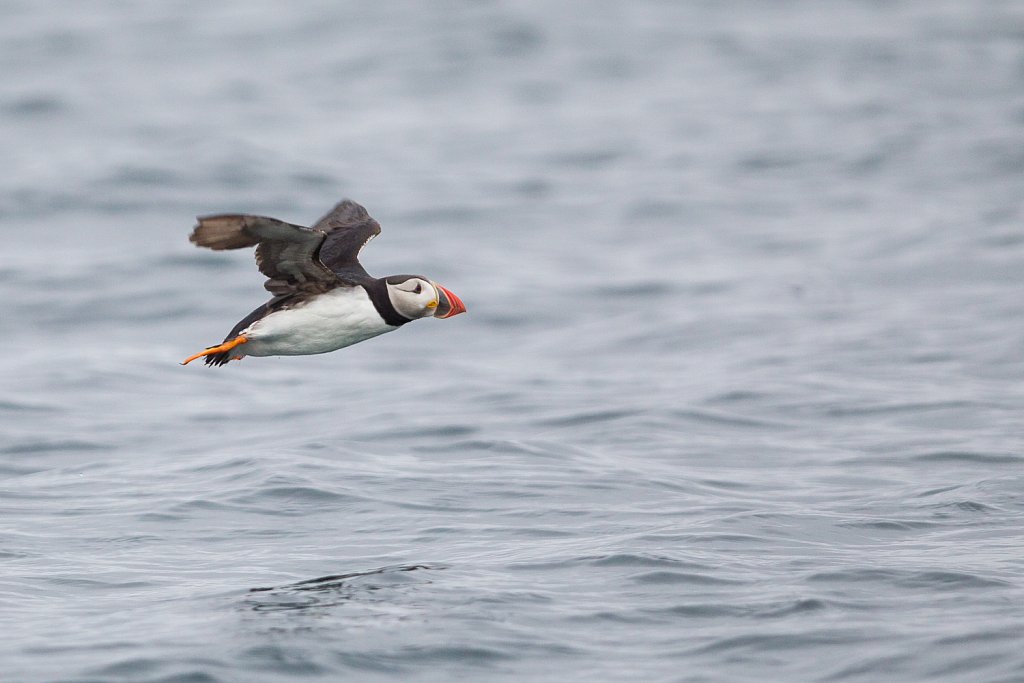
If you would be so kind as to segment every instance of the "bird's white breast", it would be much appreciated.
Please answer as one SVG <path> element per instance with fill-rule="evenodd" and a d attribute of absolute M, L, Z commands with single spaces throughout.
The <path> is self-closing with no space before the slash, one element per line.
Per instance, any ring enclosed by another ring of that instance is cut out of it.
<path fill-rule="evenodd" d="M 370 300 L 366 290 L 361 287 L 341 287 L 317 296 L 298 306 L 272 313 L 257 321 L 241 333 L 250 341 L 239 349 L 252 356 L 301 355 L 324 353 L 340 349 L 398 328 L 386 324 Z"/>

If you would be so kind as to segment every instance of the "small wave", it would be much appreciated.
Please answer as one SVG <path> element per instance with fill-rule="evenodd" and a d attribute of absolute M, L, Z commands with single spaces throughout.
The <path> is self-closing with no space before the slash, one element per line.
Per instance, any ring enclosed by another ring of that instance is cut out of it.
<path fill-rule="evenodd" d="M 13 465 L 0 464 L 0 475 L 5 476 L 21 476 L 33 474 L 44 471 L 44 468 L 36 467 L 21 467 Z"/>
<path fill-rule="evenodd" d="M 805 598 L 774 605 L 760 609 L 755 614 L 755 616 L 766 618 L 772 618 L 814 612 L 818 612 L 826 609 L 828 605 L 825 601 L 814 598 Z"/>
<path fill-rule="evenodd" d="M 151 512 L 147 512 L 136 515 L 135 519 L 141 521 L 158 523 L 169 522 L 177 522 L 183 519 L 183 516 L 178 514 Z"/>
<path fill-rule="evenodd" d="M 296 590 L 322 590 L 332 588 L 347 580 L 364 577 L 416 571 L 443 569 L 443 567 L 421 564 L 413 564 L 379 568 L 366 571 L 343 574 L 331 575 L 300 581 L 289 585 Z"/>
<path fill-rule="evenodd" d="M 940 646 L 954 646 L 961 647 L 968 644 L 977 643 L 995 642 L 1007 640 L 1017 641 L 1020 637 L 1019 630 L 1002 630 L 984 629 L 972 633 L 960 634 L 939 638 L 934 642 Z"/>
<path fill-rule="evenodd" d="M 420 444 L 415 447 L 415 451 L 427 453 L 441 453 L 482 451 L 490 453 L 506 455 L 523 455 L 538 459 L 549 459 L 563 461 L 581 457 L 590 458 L 591 454 L 575 444 L 538 439 L 518 440 L 501 440 L 470 439 L 438 444 Z"/>
<path fill-rule="evenodd" d="M 249 472 L 260 467 L 263 463 L 259 459 L 251 457 L 235 457 L 201 464 L 189 468 L 188 473 L 198 473 L 228 471 L 239 469 Z"/>
<path fill-rule="evenodd" d="M 402 661 L 414 662 L 418 665 L 422 663 L 431 664 L 457 663 L 461 665 L 474 665 L 479 666 L 501 661 L 517 659 L 519 655 L 513 651 L 479 646 L 459 645 L 447 645 L 443 646 L 404 648 L 392 657 Z"/>
<path fill-rule="evenodd" d="M 718 639 L 708 645 L 695 649 L 695 652 L 708 654 L 740 650 L 761 655 L 766 652 L 776 652 L 839 644 L 847 644 L 856 640 L 856 636 L 851 631 L 838 629 L 829 631 L 815 631 L 795 633 L 749 634 Z"/>
<path fill-rule="evenodd" d="M 557 528 L 525 527 L 519 527 L 506 530 L 509 535 L 534 539 L 544 539 L 571 538 L 576 536 L 578 532 Z"/>
<path fill-rule="evenodd" d="M 385 431 L 369 432 L 365 438 L 376 440 L 399 440 L 432 437 L 439 437 L 450 438 L 468 436 L 472 435 L 480 431 L 479 427 L 473 425 L 457 424 L 425 426 L 402 429 L 389 429 Z"/>
<path fill-rule="evenodd" d="M 94 451 L 105 450 L 111 448 L 108 444 L 72 439 L 73 440 L 50 441 L 41 440 L 37 441 L 31 441 L 0 448 L 0 454 L 34 454 L 54 452 Z"/>
<path fill-rule="evenodd" d="M 658 555 L 627 553 L 618 553 L 591 558 L 587 561 L 593 566 L 600 567 L 663 567 L 697 569 L 709 570 L 708 566 Z"/>
<path fill-rule="evenodd" d="M 822 412 L 828 417 L 863 417 L 890 414 L 913 413 L 920 413 L 944 410 L 953 410 L 974 407 L 978 405 L 968 401 L 937 401 L 935 402 L 913 402 L 855 406 L 828 406 Z"/>
<path fill-rule="evenodd" d="M 583 150 L 555 153 L 549 156 L 549 162 L 556 166 L 573 168 L 590 169 L 605 167 L 621 158 L 623 154 L 622 150 L 610 148 L 592 148 Z"/>
<path fill-rule="evenodd" d="M 208 511 L 241 511 L 272 516 L 294 516 L 307 514 L 313 509 L 320 511 L 329 507 L 360 502 L 367 499 L 360 496 L 307 485 L 289 485 L 266 486 L 234 490 L 219 494 L 215 497 L 199 497 L 174 503 L 168 509 L 160 511 L 150 511 L 138 517 L 154 521 L 166 521 L 190 516 L 194 513 Z"/>
<path fill-rule="evenodd" d="M 233 499 L 234 502 L 245 503 L 257 503 L 268 500 L 277 502 L 281 501 L 314 503 L 337 502 L 353 502 L 367 500 L 360 496 L 337 492 L 318 487 L 310 486 L 294 485 L 292 486 L 276 486 L 266 487 L 244 494 Z"/>
<path fill-rule="evenodd" d="M 744 545 L 753 545 L 765 543 L 765 537 L 752 534 L 715 532 L 690 533 L 671 533 L 649 534 L 638 537 L 642 540 L 662 542 L 674 542 L 690 544 L 704 544 L 717 545 L 734 543 Z"/>
<path fill-rule="evenodd" d="M 768 399 L 769 395 L 765 393 L 747 390 L 734 390 L 711 396 L 706 399 L 706 403 L 723 403 L 727 404 L 738 403 L 747 403 L 753 401 L 762 401 Z"/>
<path fill-rule="evenodd" d="M 93 675 L 118 677 L 116 678 L 133 677 L 154 673 L 168 664 L 167 660 L 160 660 L 143 657 L 129 657 L 91 671 Z M 203 681 L 208 679 L 191 677 L 187 680 Z"/>
<path fill-rule="evenodd" d="M 622 297 L 626 298 L 639 297 L 648 297 L 665 295 L 675 291 L 672 283 L 661 281 L 639 281 L 635 282 L 629 282 L 610 284 L 596 288 L 593 294 L 603 297 Z"/>
<path fill-rule="evenodd" d="M 749 610 L 741 606 L 731 605 L 726 605 L 719 603 L 696 603 L 676 605 L 649 610 L 652 615 L 672 617 L 701 618 L 742 617 L 748 614 Z"/>
<path fill-rule="evenodd" d="M 408 572 L 424 570 L 437 570 L 447 568 L 439 565 L 414 564 L 408 565 L 388 566 L 370 570 L 322 576 L 316 578 L 303 580 L 279 586 L 250 588 L 249 592 L 285 591 L 292 590 L 302 591 L 309 590 L 328 590 L 342 586 L 352 580 L 367 577 L 384 575 L 402 572 Z"/>
<path fill-rule="evenodd" d="M 943 503 L 938 503 L 926 506 L 924 507 L 928 509 L 948 511 L 952 513 L 960 512 L 975 513 L 992 513 L 999 512 L 999 508 L 979 502 L 970 500 L 959 500 Z"/>
<path fill-rule="evenodd" d="M 3 104 L 2 110 L 16 118 L 36 119 L 40 117 L 67 112 L 71 108 L 64 97 L 53 93 L 27 95 Z"/>
<path fill-rule="evenodd" d="M 45 577 L 40 579 L 46 583 L 66 587 L 97 589 L 117 590 L 147 588 L 154 587 L 155 583 L 147 581 L 104 581 L 96 579 L 91 579 L 72 577 Z"/>
<path fill-rule="evenodd" d="M 628 204 L 623 213 L 626 220 L 633 221 L 639 220 L 648 221 L 671 219 L 675 219 L 685 214 L 688 209 L 684 203 L 677 201 L 668 201 L 656 199 L 641 199 Z"/>
<path fill-rule="evenodd" d="M 808 581 L 831 583 L 873 583 L 882 582 L 906 588 L 936 588 L 947 589 L 954 586 L 968 588 L 982 588 L 1005 587 L 1012 584 L 1002 580 L 963 572 L 941 570 L 907 571 L 876 569 L 852 569 L 846 570 L 819 572 L 808 577 Z"/>
<path fill-rule="evenodd" d="M 601 423 L 633 416 L 641 411 L 629 410 L 603 410 L 601 411 L 578 412 L 558 417 L 539 420 L 536 424 L 544 426 L 557 426 L 562 427 L 584 425 L 597 423 Z"/>
<path fill-rule="evenodd" d="M 903 666 L 914 657 L 908 653 L 896 655 L 886 655 L 874 657 L 858 657 L 854 662 L 842 665 L 840 669 L 828 673 L 820 679 L 830 681 L 853 680 L 878 680 L 882 677 L 886 680 L 900 680 L 906 677 L 899 675 L 904 671 Z"/>
<path fill-rule="evenodd" d="M 256 667 L 262 671 L 269 671 L 287 675 L 306 676 L 317 676 L 329 673 L 331 669 L 316 662 L 310 657 L 310 653 L 302 648 L 298 648 L 277 644 L 265 644 L 246 649 L 243 653 L 245 660 L 250 667 Z"/>
<path fill-rule="evenodd" d="M 821 611 L 827 608 L 828 604 L 822 600 L 814 598 L 799 599 L 774 602 L 764 605 L 726 605 L 719 602 L 704 603 L 682 604 L 659 608 L 655 610 L 648 610 L 651 614 L 671 616 L 681 616 L 691 618 L 744 617 L 769 618 L 775 618 Z"/>
<path fill-rule="evenodd" d="M 735 585 L 745 583 L 737 580 L 718 577 L 703 573 L 672 571 L 663 570 L 644 573 L 633 576 L 630 580 L 640 584 L 677 584 L 700 585 Z"/>
<path fill-rule="evenodd" d="M 575 557 L 565 557 L 546 561 L 514 563 L 509 567 L 513 569 L 536 570 L 553 570 L 584 567 L 615 568 L 657 568 L 684 569 L 691 570 L 695 573 L 702 572 L 710 573 L 714 568 L 707 565 L 672 558 L 658 555 L 638 553 L 614 553 L 605 555 L 591 555 Z"/>
<path fill-rule="evenodd" d="M 57 412 L 59 408 L 51 405 L 35 403 L 29 403 L 21 401 L 0 400 L 0 411 L 25 412 Z"/>
<path fill-rule="evenodd" d="M 761 419 L 714 411 L 700 410 L 679 410 L 672 413 L 676 418 L 700 423 L 740 427 L 759 428 L 776 428 L 787 426 L 783 422 Z"/>
<path fill-rule="evenodd" d="M 1024 459 L 1021 454 L 962 451 L 935 451 L 912 456 L 912 459 L 921 462 L 961 462 L 993 464 L 1021 463 Z"/>
<path fill-rule="evenodd" d="M 840 522 L 836 526 L 847 528 L 858 528 L 884 530 L 899 531 L 907 531 L 936 526 L 938 522 L 918 520 L 913 521 L 888 519 L 872 519 L 870 520 Z"/>
<path fill-rule="evenodd" d="M 919 494 L 918 493 L 918 497 L 925 497 L 937 495 L 962 488 L 962 485 L 958 484 L 959 485 L 954 485 L 930 489 Z"/>
<path fill-rule="evenodd" d="M 302 611 L 340 606 L 364 598 L 379 601 L 384 599 L 380 591 L 389 587 L 394 588 L 411 582 L 406 578 L 410 573 L 444 570 L 446 566 L 429 564 L 410 564 L 384 567 L 369 570 L 327 575 L 278 586 L 250 588 L 245 606 L 255 612 Z M 424 578 L 415 583 L 429 583 L 429 579 Z"/>

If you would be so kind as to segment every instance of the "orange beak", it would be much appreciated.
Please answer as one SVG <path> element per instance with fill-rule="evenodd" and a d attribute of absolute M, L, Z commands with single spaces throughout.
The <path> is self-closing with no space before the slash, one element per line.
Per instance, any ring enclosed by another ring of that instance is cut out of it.
<path fill-rule="evenodd" d="M 459 297 L 446 288 L 435 283 L 436 288 L 440 294 L 440 300 L 433 316 L 441 319 L 448 318 L 466 312 L 466 307 Z"/>

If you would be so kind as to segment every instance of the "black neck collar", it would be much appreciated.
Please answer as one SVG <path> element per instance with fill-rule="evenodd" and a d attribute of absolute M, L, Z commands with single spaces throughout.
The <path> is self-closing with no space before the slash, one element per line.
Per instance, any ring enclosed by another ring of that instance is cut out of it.
<path fill-rule="evenodd" d="M 382 278 L 374 280 L 372 283 L 367 283 L 362 285 L 367 292 L 370 299 L 378 313 L 379 313 L 387 325 L 400 326 L 412 320 L 400 314 L 394 307 L 388 294 L 386 281 Z"/>

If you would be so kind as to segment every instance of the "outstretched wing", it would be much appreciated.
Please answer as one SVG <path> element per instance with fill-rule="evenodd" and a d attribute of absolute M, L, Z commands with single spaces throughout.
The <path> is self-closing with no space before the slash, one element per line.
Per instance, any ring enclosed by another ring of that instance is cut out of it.
<path fill-rule="evenodd" d="M 362 246 L 380 232 L 380 225 L 371 218 L 362 206 L 346 199 L 338 205 L 311 229 L 267 217 L 238 214 L 223 214 L 200 217 L 190 239 L 195 244 L 217 250 L 234 249 L 256 246 L 256 259 L 259 270 L 268 278 L 264 285 L 267 290 L 278 296 L 300 292 L 316 293 L 326 291 L 342 284 L 355 285 L 363 283 L 370 277 L 358 262 L 358 253 Z"/>
<path fill-rule="evenodd" d="M 364 207 L 357 203 L 346 199 L 337 205 L 314 225 L 312 230 L 326 232 L 326 237 L 320 247 L 317 255 L 321 263 L 343 281 L 358 284 L 370 278 L 359 262 L 358 255 L 363 246 L 381 232 L 380 225 L 369 215 Z"/>
<path fill-rule="evenodd" d="M 256 246 L 256 259 L 258 268 L 268 279 L 264 284 L 265 288 L 276 295 L 300 292 L 320 293 L 338 285 L 337 278 L 314 255 L 325 237 L 323 232 L 261 216 L 228 214 L 198 217 L 198 223 L 190 237 L 193 243 L 216 250 L 233 249 Z"/>

